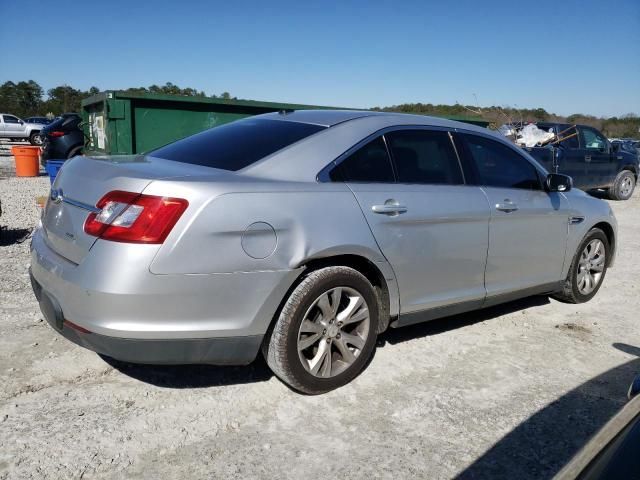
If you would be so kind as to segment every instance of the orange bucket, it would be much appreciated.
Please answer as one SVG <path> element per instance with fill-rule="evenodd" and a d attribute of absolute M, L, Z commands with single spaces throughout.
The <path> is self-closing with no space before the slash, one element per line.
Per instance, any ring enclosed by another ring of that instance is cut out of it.
<path fill-rule="evenodd" d="M 40 164 L 39 159 L 40 151 L 40 147 L 32 146 L 12 146 L 12 153 L 15 158 L 16 176 L 21 177 L 29 177 L 38 176 L 40 171 Z"/>

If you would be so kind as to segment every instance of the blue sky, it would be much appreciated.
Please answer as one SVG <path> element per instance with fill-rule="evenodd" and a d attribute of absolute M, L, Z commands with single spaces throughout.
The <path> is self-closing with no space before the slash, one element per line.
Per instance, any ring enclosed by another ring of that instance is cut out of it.
<path fill-rule="evenodd" d="M 55 2 L 0 0 L 0 46 L 0 81 L 34 79 L 46 89 L 65 83 L 84 90 L 93 85 L 105 90 L 170 82 L 203 90 L 209 94 L 227 91 L 240 98 L 353 107 L 383 106 L 407 102 L 474 104 L 476 94 L 480 105 L 539 107 L 561 114 L 581 112 L 608 116 L 640 111 L 640 1 L 542 1 L 346 1 L 338 2 L 270 1 L 157 1 Z"/>

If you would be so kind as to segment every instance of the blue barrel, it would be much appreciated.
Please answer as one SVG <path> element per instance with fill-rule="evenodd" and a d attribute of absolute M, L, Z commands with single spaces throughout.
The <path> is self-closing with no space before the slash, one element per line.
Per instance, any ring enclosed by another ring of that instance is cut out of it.
<path fill-rule="evenodd" d="M 51 185 L 53 183 L 58 172 L 66 160 L 47 160 L 45 168 L 50 178 Z"/>

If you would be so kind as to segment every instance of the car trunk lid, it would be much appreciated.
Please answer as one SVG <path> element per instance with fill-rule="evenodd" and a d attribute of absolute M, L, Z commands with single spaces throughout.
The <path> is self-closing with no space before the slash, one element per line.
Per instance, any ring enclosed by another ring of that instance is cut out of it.
<path fill-rule="evenodd" d="M 98 157 L 94 158 L 79 156 L 67 161 L 57 175 L 43 214 L 42 223 L 45 240 L 54 251 L 71 262 L 79 264 L 87 254 L 98 238 L 84 232 L 84 224 L 91 211 L 95 211 L 97 202 L 108 192 L 118 190 L 140 193 L 154 180 L 164 178 L 183 177 L 202 173 L 203 168 L 150 157 L 136 156 Z"/>

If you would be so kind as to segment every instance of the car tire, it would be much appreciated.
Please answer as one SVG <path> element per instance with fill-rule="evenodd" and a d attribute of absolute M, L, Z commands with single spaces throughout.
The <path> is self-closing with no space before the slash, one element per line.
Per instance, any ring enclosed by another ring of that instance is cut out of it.
<path fill-rule="evenodd" d="M 636 183 L 635 175 L 630 170 L 622 170 L 617 176 L 613 184 L 609 190 L 609 197 L 614 200 L 628 200 L 633 194 Z"/>
<path fill-rule="evenodd" d="M 32 132 L 29 137 L 29 141 L 31 145 L 37 146 L 41 146 L 43 143 L 41 135 L 40 137 L 40 133 L 39 131 L 37 132 Z"/>
<path fill-rule="evenodd" d="M 572 261 L 567 277 L 564 282 L 561 291 L 554 294 L 553 298 L 566 303 L 583 303 L 588 301 L 596 295 L 604 280 L 607 271 L 610 255 L 610 244 L 604 232 L 597 228 L 592 228 L 581 242 Z M 600 254 L 593 254 L 599 241 Z M 587 282 L 593 282 L 588 287 Z"/>
<path fill-rule="evenodd" d="M 284 382 L 297 391 L 312 395 L 324 393 L 347 384 L 361 372 L 372 355 L 376 342 L 379 318 L 378 300 L 373 286 L 361 273 L 349 267 L 334 266 L 312 271 L 297 285 L 286 300 L 272 329 L 265 339 L 263 353 L 270 368 Z"/>

